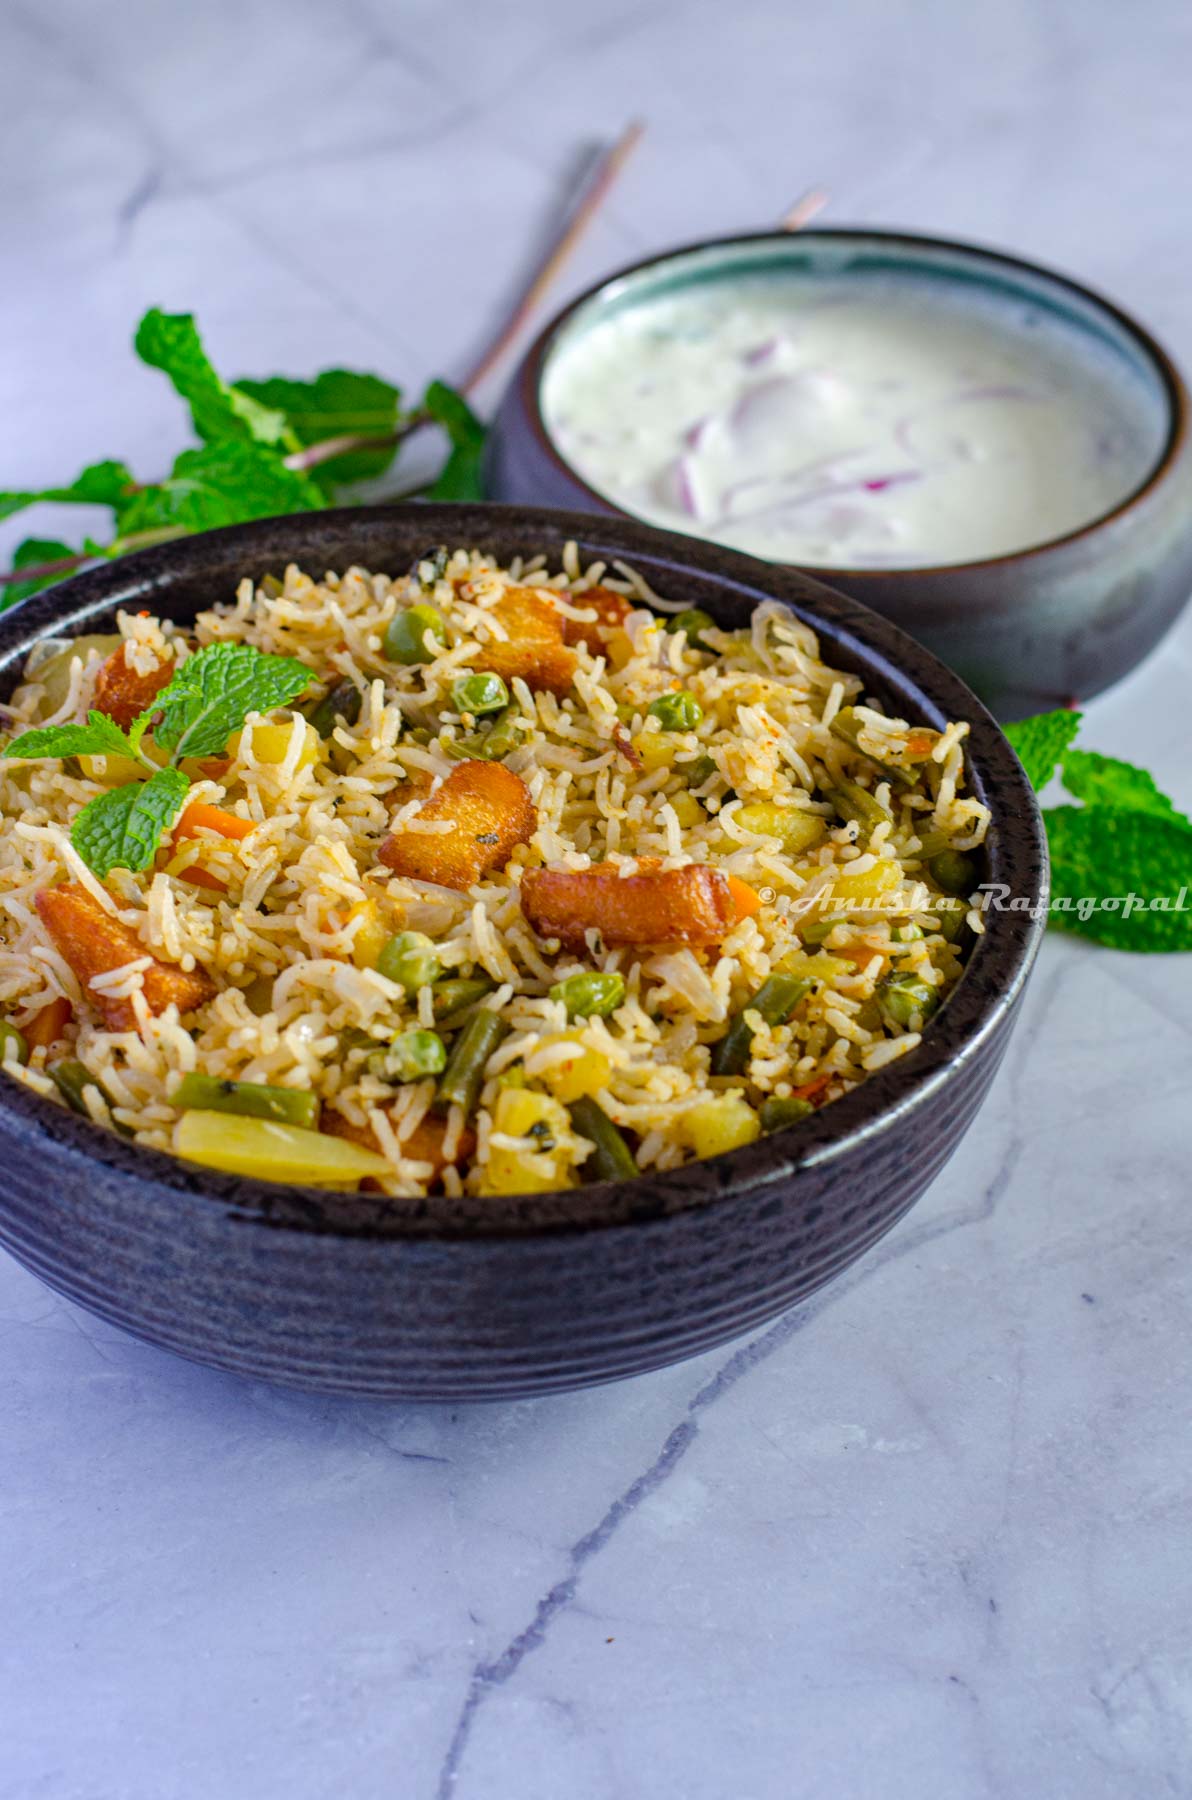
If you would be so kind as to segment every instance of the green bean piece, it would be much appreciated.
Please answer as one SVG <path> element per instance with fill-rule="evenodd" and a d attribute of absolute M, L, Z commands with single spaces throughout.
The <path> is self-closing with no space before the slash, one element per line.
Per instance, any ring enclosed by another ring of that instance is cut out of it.
<path fill-rule="evenodd" d="M 0 1062 L 11 1059 L 22 1065 L 27 1064 L 29 1059 L 29 1047 L 25 1036 L 17 1028 L 7 1021 L 0 1021 Z"/>
<path fill-rule="evenodd" d="M 328 693 L 308 711 L 307 718 L 322 740 L 331 737 L 340 718 L 348 725 L 353 725 L 358 721 L 362 706 L 362 696 L 356 684 L 349 680 L 343 680 L 330 689 Z"/>
<path fill-rule="evenodd" d="M 397 612 L 386 627 L 383 642 L 384 654 L 390 661 L 409 666 L 432 661 L 438 651 L 427 639 L 437 640 L 440 645 L 445 641 L 445 623 L 440 612 L 429 605 L 418 604 Z"/>
<path fill-rule="evenodd" d="M 313 1092 L 258 1083 L 216 1078 L 193 1072 L 186 1075 L 173 1096 L 173 1104 L 184 1110 L 205 1110 L 273 1120 L 310 1129 L 317 1128 L 320 1101 Z"/>
<path fill-rule="evenodd" d="M 860 746 L 859 737 L 864 725 L 853 707 L 843 707 L 835 715 L 829 727 L 832 734 L 878 767 L 893 781 L 901 786 L 910 787 L 915 785 L 917 778 L 915 774 L 882 759 Z"/>
<path fill-rule="evenodd" d="M 836 788 L 828 792 L 827 797 L 841 817 L 848 821 L 853 821 L 871 831 L 880 824 L 893 822 L 893 814 L 867 790 L 858 784 L 843 780 Z"/>
<path fill-rule="evenodd" d="M 415 994 L 421 987 L 433 984 L 441 976 L 441 965 L 432 940 L 421 932 L 401 932 L 390 938 L 381 949 L 376 964 L 377 971 L 387 979 L 397 983 L 409 994 Z"/>
<path fill-rule="evenodd" d="M 672 765 L 673 772 L 683 778 L 690 789 L 702 786 L 717 772 L 717 764 L 712 756 L 705 754 L 701 754 L 688 763 L 678 762 Z"/>
<path fill-rule="evenodd" d="M 84 1118 L 91 1120 L 92 1116 L 84 1098 L 84 1089 L 94 1086 L 111 1112 L 115 1104 L 110 1094 L 101 1081 L 89 1072 L 79 1060 L 67 1059 L 50 1066 L 47 1071 L 69 1109 Z M 113 1127 L 122 1137 L 131 1137 L 133 1133 L 128 1126 L 113 1120 Z"/>
<path fill-rule="evenodd" d="M 445 545 L 439 545 L 425 551 L 412 564 L 409 573 L 411 579 L 425 592 L 432 591 L 437 582 L 444 577 L 451 558 L 451 553 Z"/>
<path fill-rule="evenodd" d="M 570 1105 L 569 1114 L 576 1131 L 594 1145 L 594 1150 L 584 1166 L 599 1180 L 621 1180 L 634 1178 L 638 1173 L 636 1161 L 623 1135 L 597 1102 L 585 1095 Z"/>
<path fill-rule="evenodd" d="M 877 995 L 883 1014 L 895 1024 L 917 1030 L 939 1007 L 939 997 L 936 989 L 918 977 L 908 972 L 886 976 L 878 985 Z"/>
<path fill-rule="evenodd" d="M 435 1102 L 436 1111 L 445 1112 L 453 1105 L 459 1105 L 468 1117 L 474 1109 L 484 1080 L 487 1062 L 511 1028 L 494 1010 L 482 1007 L 472 1014 L 457 1038 L 440 1079 Z"/>
<path fill-rule="evenodd" d="M 659 720 L 663 729 L 670 731 L 686 731 L 695 729 L 703 718 L 703 710 L 693 694 L 686 690 L 663 695 L 651 702 L 647 710 L 648 714 Z"/>
<path fill-rule="evenodd" d="M 460 676 L 453 681 L 451 691 L 453 708 L 462 715 L 481 716 L 502 711 L 510 705 L 509 692 L 503 679 L 498 675 L 488 673 Z"/>
<path fill-rule="evenodd" d="M 716 629 L 716 622 L 705 610 L 697 608 L 692 608 L 681 612 L 671 618 L 665 627 L 669 633 L 686 632 L 689 648 L 710 653 L 710 647 L 701 639 L 701 633 L 708 628 Z"/>
<path fill-rule="evenodd" d="M 793 1095 L 785 1098 L 772 1096 L 763 1101 L 760 1110 L 760 1116 L 763 1132 L 770 1133 L 798 1123 L 813 1113 L 816 1109 L 805 1099 Z"/>
<path fill-rule="evenodd" d="M 805 944 L 821 945 L 825 942 L 837 925 L 847 922 L 845 915 L 834 914 L 808 918 L 806 922 L 798 926 L 800 937 Z"/>
<path fill-rule="evenodd" d="M 259 582 L 260 590 L 271 599 L 275 599 L 281 596 L 284 591 L 283 583 L 272 574 L 268 574 Z"/>
<path fill-rule="evenodd" d="M 441 747 L 448 756 L 457 759 L 464 758 L 488 761 L 500 761 L 518 747 L 521 740 L 516 725 L 520 710 L 513 704 L 498 713 L 487 731 L 475 733 L 456 740 L 441 739 Z"/>
<path fill-rule="evenodd" d="M 928 863 L 929 872 L 937 885 L 950 895 L 959 896 L 971 893 L 976 883 L 976 865 L 970 857 L 948 848 L 931 857 Z"/>
<path fill-rule="evenodd" d="M 569 1018 L 608 1017 L 623 1003 L 626 991 L 625 981 L 619 973 L 583 972 L 568 977 L 552 986 L 549 991 L 549 998 L 565 1003 Z"/>
<path fill-rule="evenodd" d="M 373 1052 L 366 1061 L 369 1071 L 383 1079 L 400 1083 L 413 1082 L 443 1071 L 447 1060 L 446 1047 L 438 1033 L 422 1029 L 415 1029 L 395 1036 L 387 1047 Z"/>
<path fill-rule="evenodd" d="M 965 900 L 955 896 L 932 896 L 930 902 L 930 913 L 938 919 L 938 931 L 949 943 L 955 943 L 964 931 L 969 908 Z"/>
<path fill-rule="evenodd" d="M 441 1031 L 452 1031 L 464 1024 L 477 1003 L 493 991 L 496 984 L 488 977 L 478 976 L 469 978 L 451 978 L 439 981 L 434 986 L 432 1001 L 436 1027 Z"/>
<path fill-rule="evenodd" d="M 913 922 L 892 927 L 891 936 L 892 942 L 897 945 L 907 945 L 924 939 L 924 933 L 921 927 Z"/>
<path fill-rule="evenodd" d="M 769 977 L 731 1020 L 728 1031 L 712 1048 L 711 1072 L 715 1077 L 741 1074 L 748 1063 L 753 1032 L 745 1017 L 747 1012 L 758 1012 L 768 1025 L 777 1026 L 787 1022 L 800 1002 L 812 989 L 814 982 L 807 978 L 777 974 Z"/>

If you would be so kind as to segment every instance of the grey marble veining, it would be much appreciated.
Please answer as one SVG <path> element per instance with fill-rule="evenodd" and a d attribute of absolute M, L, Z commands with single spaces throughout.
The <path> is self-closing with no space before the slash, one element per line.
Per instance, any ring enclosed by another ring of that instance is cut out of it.
<path fill-rule="evenodd" d="M 8 1800 L 1108 1800 L 1192 1793 L 1192 1613 L 1188 1180 L 1192 973 L 1184 960 L 1135 961 L 1058 938 L 1048 942 L 1008 1064 L 967 1142 L 917 1209 L 868 1259 L 800 1312 L 731 1350 L 611 1390 L 461 1411 L 330 1404 L 247 1386 L 173 1361 L 66 1306 L 8 1260 L 0 1263 L 0 1797 Z M 1191 145 L 1192 14 L 1173 1 L 891 7 L 878 0 L 796 11 L 777 0 L 575 6 L 229 0 L 183 8 L 138 0 L 1 0 L 4 486 L 40 485 L 115 452 L 152 476 L 180 444 L 177 404 L 127 346 L 146 304 L 193 309 L 229 373 L 373 365 L 410 382 L 464 368 L 595 143 L 641 115 L 649 136 L 557 291 L 561 299 L 621 260 L 686 237 L 768 221 L 812 182 L 832 188 L 835 217 L 966 234 L 1051 260 L 1118 294 L 1192 363 L 1192 244 L 1179 211 Z M 1181 805 L 1192 805 L 1186 742 L 1192 623 L 1090 712 L 1087 741 L 1148 764 Z M 0 550 L 65 523 L 49 509 L 0 527 Z"/>

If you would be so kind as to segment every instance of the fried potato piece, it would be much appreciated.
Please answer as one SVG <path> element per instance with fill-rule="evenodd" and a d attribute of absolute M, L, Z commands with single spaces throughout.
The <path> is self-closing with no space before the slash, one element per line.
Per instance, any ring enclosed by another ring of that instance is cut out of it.
<path fill-rule="evenodd" d="M 447 1163 L 443 1148 L 448 1121 L 427 1114 L 402 1143 L 403 1152 L 409 1159 L 432 1164 L 434 1180 L 439 1180 Z M 322 1130 L 329 1135 L 347 1139 L 365 1148 L 380 1152 L 380 1146 L 371 1126 L 355 1126 L 341 1113 L 328 1110 L 323 1115 Z M 468 1161 L 476 1148 L 476 1135 L 466 1126 L 459 1135 L 454 1162 L 459 1163 Z"/>
<path fill-rule="evenodd" d="M 432 882 L 461 891 L 470 887 L 490 870 L 504 867 L 516 845 L 528 842 L 536 826 L 536 812 L 524 781 L 502 764 L 469 759 L 458 764 L 438 791 L 419 808 L 419 820 L 450 820 L 455 828 L 447 833 L 424 834 L 406 831 L 386 838 L 377 853 L 380 861 L 401 877 Z"/>
<path fill-rule="evenodd" d="M 125 730 L 146 710 L 156 696 L 172 679 L 176 665 L 171 659 L 160 662 L 148 673 L 142 674 L 131 667 L 126 660 L 127 645 L 123 644 L 102 663 L 96 678 L 93 706 Z"/>
<path fill-rule="evenodd" d="M 532 588 L 510 587 L 492 612 L 492 617 L 504 627 L 509 639 L 487 641 L 473 660 L 474 669 L 499 674 L 507 683 L 520 677 L 532 688 L 547 690 L 562 698 L 572 686 L 576 665 L 576 655 L 564 641 L 564 619 L 555 607 Z"/>
<path fill-rule="evenodd" d="M 637 873 L 623 877 L 616 867 L 603 865 L 579 872 L 549 869 L 527 870 L 521 882 L 521 907 L 527 919 L 540 939 L 556 938 L 568 950 L 584 950 L 586 931 L 596 927 L 606 945 L 651 945 L 678 944 L 696 947 L 717 945 L 748 911 L 723 872 L 699 864 L 663 871 L 656 859 L 639 859 Z"/>
<path fill-rule="evenodd" d="M 147 955 L 141 940 L 102 906 L 83 885 L 74 883 L 41 890 L 36 897 L 37 911 L 51 939 L 76 976 L 88 1000 L 101 1012 L 108 1030 L 119 1031 L 134 1028 L 136 1020 L 132 1000 L 96 994 L 89 985 L 94 977 Z M 150 1012 L 158 1016 L 172 1001 L 182 1014 L 190 1013 L 214 997 L 217 986 L 201 966 L 189 972 L 153 957 L 142 975 L 143 992 Z"/>
<path fill-rule="evenodd" d="M 599 586 L 593 586 L 582 593 L 567 595 L 569 603 L 576 607 L 593 608 L 598 615 L 594 621 L 582 621 L 566 618 L 562 619 L 564 642 L 572 647 L 586 641 L 592 651 L 600 647 L 609 633 L 621 627 L 624 620 L 633 609 L 633 604 L 624 594 Z"/>

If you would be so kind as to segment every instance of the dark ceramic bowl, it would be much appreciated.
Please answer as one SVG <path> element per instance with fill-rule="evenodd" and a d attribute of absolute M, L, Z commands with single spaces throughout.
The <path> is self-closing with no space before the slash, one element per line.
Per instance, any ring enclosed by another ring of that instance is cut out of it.
<path fill-rule="evenodd" d="M 1043 926 L 1023 911 L 992 911 L 960 981 L 918 1048 L 794 1130 L 669 1174 L 544 1196 L 407 1202 L 288 1188 L 211 1173 L 127 1144 L 0 1075 L 0 1242 L 47 1283 L 100 1316 L 191 1359 L 291 1386 L 344 1395 L 448 1399 L 489 1398 L 589 1384 L 650 1369 L 707 1349 L 777 1315 L 861 1256 L 911 1205 L 952 1152 L 974 1115 L 1003 1054 Z M 261 577 L 293 560 L 317 573 L 354 564 L 399 573 L 433 542 L 480 546 L 501 558 L 543 551 L 556 563 L 567 539 L 577 539 L 583 558 L 628 558 L 662 593 L 682 596 L 731 626 L 742 625 L 759 599 L 776 594 L 819 632 L 828 661 L 863 674 L 868 692 L 916 722 L 971 719 L 970 783 L 998 821 L 986 851 L 986 877 L 1034 900 L 1047 890 L 1045 838 L 1033 795 L 1001 731 L 959 680 L 886 621 L 801 575 L 634 524 L 540 511 L 430 505 L 338 511 L 266 521 L 152 549 L 59 584 L 0 619 L 0 696 L 10 694 L 31 646 L 43 637 L 107 629 L 118 607 L 147 607 L 181 622 L 232 594 L 241 575 Z"/>
<path fill-rule="evenodd" d="M 1178 616 L 1192 591 L 1192 444 L 1187 387 L 1170 359 L 1143 327 L 1100 296 L 1056 273 L 985 247 L 858 228 L 746 236 L 697 244 L 625 269 L 583 294 L 551 322 L 531 346 L 503 400 L 490 442 L 487 482 L 492 498 L 518 504 L 546 504 L 626 516 L 583 480 L 561 454 L 543 421 L 542 386 L 552 352 L 610 313 L 688 284 L 781 270 L 834 276 L 898 273 L 948 284 L 955 295 L 1000 296 L 1043 308 L 1064 320 L 1074 343 L 1087 342 L 1090 355 L 1115 354 L 1137 377 L 1141 401 L 1157 414 L 1158 460 L 1144 483 L 1111 512 L 1060 538 L 1013 554 L 947 566 L 886 570 L 833 567 L 810 571 L 893 620 L 962 674 L 1000 718 L 1016 717 L 1087 698 L 1120 678 L 1150 651 Z"/>

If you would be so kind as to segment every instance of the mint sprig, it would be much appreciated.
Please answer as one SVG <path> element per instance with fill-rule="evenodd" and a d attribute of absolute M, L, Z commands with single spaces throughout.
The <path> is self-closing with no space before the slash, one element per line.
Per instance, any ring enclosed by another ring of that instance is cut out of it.
<path fill-rule="evenodd" d="M 1052 863 L 1051 925 L 1118 949 L 1146 954 L 1192 950 L 1192 822 L 1160 791 L 1150 773 L 1122 760 L 1071 747 L 1081 715 L 1065 711 L 1039 715 L 1004 727 L 1036 791 L 1046 788 L 1058 769 L 1065 789 L 1080 805 L 1065 804 L 1043 809 Z"/>
<path fill-rule="evenodd" d="M 99 795 L 81 808 L 71 827 L 71 843 L 101 879 L 117 866 L 138 872 L 150 866 L 163 834 L 178 817 L 190 783 L 178 764 L 184 758 L 219 754 L 252 712 L 267 713 L 297 697 L 313 681 L 312 672 L 299 659 L 263 653 L 250 646 L 222 642 L 202 648 L 179 665 L 175 676 L 133 723 L 127 734 L 102 712 L 90 711 L 86 725 L 74 723 L 31 729 L 8 744 L 1 754 L 18 760 L 116 754 L 140 761 L 149 773 L 148 781 L 133 781 Z M 168 753 L 167 765 L 161 768 L 142 752 L 142 742 L 151 727 L 157 749 Z"/>

